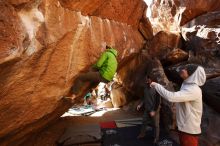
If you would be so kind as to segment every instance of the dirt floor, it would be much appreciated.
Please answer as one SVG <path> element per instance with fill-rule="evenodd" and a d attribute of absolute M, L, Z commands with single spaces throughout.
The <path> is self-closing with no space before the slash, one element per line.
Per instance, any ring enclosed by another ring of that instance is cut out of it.
<path fill-rule="evenodd" d="M 25 143 L 25 146 L 56 146 L 56 142 L 60 137 L 63 133 L 66 127 L 73 125 L 91 124 L 97 124 L 101 122 L 117 120 L 129 118 L 134 118 L 141 117 L 141 113 L 139 113 L 134 111 L 119 109 L 118 110 L 112 111 L 110 111 L 106 113 L 100 117 L 87 117 L 83 116 L 75 117 L 63 117 L 61 118 L 56 122 L 34 136 Z"/>

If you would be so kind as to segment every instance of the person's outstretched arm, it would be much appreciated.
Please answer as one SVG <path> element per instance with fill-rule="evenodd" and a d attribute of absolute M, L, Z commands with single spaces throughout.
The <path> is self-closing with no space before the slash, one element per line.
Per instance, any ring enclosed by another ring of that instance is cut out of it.
<path fill-rule="evenodd" d="M 98 69 L 102 67 L 103 64 L 107 58 L 107 54 L 105 51 L 101 56 L 97 62 L 94 66 L 94 67 Z"/>
<path fill-rule="evenodd" d="M 197 96 L 196 95 L 198 91 L 193 86 L 189 85 L 189 87 L 183 90 L 181 90 L 177 92 L 173 92 L 169 91 L 163 87 L 163 86 L 157 83 L 152 83 L 151 86 L 156 89 L 156 90 L 162 97 L 171 102 L 183 102 L 192 101 L 199 97 Z"/>

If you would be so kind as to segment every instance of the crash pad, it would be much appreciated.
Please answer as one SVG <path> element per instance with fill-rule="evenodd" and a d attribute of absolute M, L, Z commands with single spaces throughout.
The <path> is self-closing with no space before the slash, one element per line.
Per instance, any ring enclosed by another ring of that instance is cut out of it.
<path fill-rule="evenodd" d="M 67 127 L 63 134 L 60 138 L 58 142 L 57 141 L 58 145 L 62 146 L 66 146 L 80 144 L 87 144 L 92 142 L 96 142 L 101 140 L 101 131 L 99 125 L 93 124 L 89 125 L 75 126 Z"/>
<path fill-rule="evenodd" d="M 140 131 L 140 126 L 134 126 L 132 127 L 128 127 L 109 129 L 102 129 L 103 136 L 102 139 L 102 145 L 105 146 L 155 146 L 153 142 L 153 131 L 149 131 L 146 133 L 146 137 L 142 139 L 137 139 L 137 137 Z M 162 132 L 159 143 L 160 145 L 161 146 L 179 146 L 178 144 L 167 136 L 162 134 L 164 133 Z"/>
<path fill-rule="evenodd" d="M 137 126 L 142 124 L 142 118 L 132 118 L 134 119 L 129 119 L 115 120 L 117 128 L 118 127 L 119 128 L 126 127 Z"/>
<path fill-rule="evenodd" d="M 115 128 L 116 128 L 116 124 L 115 121 L 110 121 L 106 122 L 101 122 L 100 125 L 101 129 Z"/>

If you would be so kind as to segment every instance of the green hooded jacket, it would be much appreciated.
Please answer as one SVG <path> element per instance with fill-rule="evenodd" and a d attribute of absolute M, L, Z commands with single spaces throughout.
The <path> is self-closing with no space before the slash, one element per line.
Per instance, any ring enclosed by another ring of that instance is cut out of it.
<path fill-rule="evenodd" d="M 93 66 L 98 69 L 100 73 L 103 78 L 109 81 L 112 81 L 115 73 L 116 73 L 118 64 L 117 61 L 116 57 L 117 55 L 117 51 L 115 49 L 111 48 L 112 49 L 107 49 L 102 55 L 95 65 Z"/>

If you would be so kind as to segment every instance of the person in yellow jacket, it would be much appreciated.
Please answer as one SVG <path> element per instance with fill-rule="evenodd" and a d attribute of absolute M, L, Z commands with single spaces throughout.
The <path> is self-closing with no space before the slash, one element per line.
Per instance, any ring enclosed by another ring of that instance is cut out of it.
<path fill-rule="evenodd" d="M 90 84 L 97 85 L 101 82 L 107 83 L 108 82 L 112 81 L 115 74 L 117 70 L 118 64 L 116 57 L 117 57 L 117 50 L 109 46 L 106 46 L 106 50 L 105 51 L 101 56 L 97 62 L 93 67 L 96 70 L 94 71 L 90 71 L 86 73 L 81 73 L 75 81 L 72 88 L 72 92 L 71 99 L 73 99 L 78 95 L 83 87 L 84 87 L 84 83 L 85 83 L 89 82 Z"/>
<path fill-rule="evenodd" d="M 202 97 L 202 92 L 199 86 L 205 85 L 204 84 L 206 80 L 206 75 L 204 70 L 203 67 L 191 64 L 181 68 L 179 71 L 180 76 L 184 81 L 182 84 L 180 91 L 176 92 L 172 92 L 167 90 L 161 85 L 157 83 L 153 82 L 151 83 L 151 87 L 156 89 L 156 90 L 161 96 L 162 97 L 171 102 L 175 102 L 176 104 L 176 116 L 179 133 L 180 142 L 181 146 L 198 146 L 198 135 L 201 134 L 201 121 L 203 108 Z"/>

